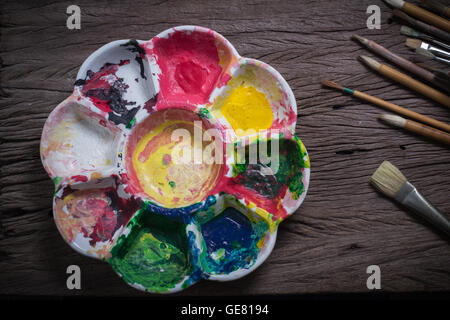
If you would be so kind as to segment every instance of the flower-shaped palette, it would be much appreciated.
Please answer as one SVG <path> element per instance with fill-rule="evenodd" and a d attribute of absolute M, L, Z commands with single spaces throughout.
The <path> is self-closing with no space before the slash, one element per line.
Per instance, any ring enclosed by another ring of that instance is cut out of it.
<path fill-rule="evenodd" d="M 259 266 L 268 256 L 273 248 L 279 223 L 295 211 L 305 198 L 310 173 L 308 156 L 304 146 L 294 133 L 297 117 L 296 101 L 289 86 L 277 71 L 260 61 L 241 57 L 225 38 L 211 30 L 200 27 L 183 26 L 167 30 L 149 41 L 129 40 L 114 41 L 95 51 L 83 64 L 78 74 L 73 94 L 55 108 L 46 121 L 41 140 L 41 156 L 44 167 L 56 185 L 53 204 L 55 222 L 64 239 L 79 253 L 107 261 L 127 283 L 141 290 L 161 293 L 181 290 L 202 279 L 231 280 L 244 276 Z"/>

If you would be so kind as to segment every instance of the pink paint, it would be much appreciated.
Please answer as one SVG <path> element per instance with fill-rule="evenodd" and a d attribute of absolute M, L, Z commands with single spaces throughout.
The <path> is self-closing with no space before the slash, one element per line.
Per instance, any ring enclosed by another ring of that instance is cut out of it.
<path fill-rule="evenodd" d="M 211 93 L 215 87 L 222 72 L 222 68 L 219 64 L 219 57 L 214 34 L 196 31 L 188 34 L 186 31 L 175 31 L 169 35 L 168 38 L 153 38 L 153 48 L 147 49 L 147 53 L 156 57 L 156 60 L 161 71 L 159 78 L 160 91 L 159 94 L 158 105 L 163 104 L 169 104 L 173 106 L 178 106 L 200 104 L 204 104 L 208 102 Z"/>

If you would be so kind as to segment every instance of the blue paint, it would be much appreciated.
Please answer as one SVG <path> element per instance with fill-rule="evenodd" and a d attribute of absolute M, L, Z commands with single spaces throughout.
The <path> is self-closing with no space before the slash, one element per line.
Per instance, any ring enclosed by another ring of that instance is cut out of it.
<path fill-rule="evenodd" d="M 200 258 L 200 251 L 195 244 L 196 238 L 195 234 L 191 231 L 188 231 L 187 234 L 188 241 L 191 253 L 191 258 L 194 263 L 193 262 L 194 269 L 193 271 L 188 278 L 183 282 L 182 287 L 183 289 L 197 282 L 201 279 L 203 278 L 207 279 L 208 275 L 204 274 L 200 267 L 198 262 Z"/>
<path fill-rule="evenodd" d="M 259 250 L 256 244 L 265 232 L 255 232 L 254 227 L 248 218 L 233 208 L 227 208 L 225 211 L 213 219 L 202 225 L 201 230 L 206 246 L 206 252 L 203 258 L 204 269 L 210 273 L 219 274 L 232 272 L 240 268 L 249 268 L 256 260 Z"/>
<path fill-rule="evenodd" d="M 150 201 L 145 201 L 144 205 L 144 209 L 151 212 L 161 215 L 173 220 L 181 223 L 188 224 L 193 220 L 192 216 L 200 210 L 207 210 L 211 206 L 215 204 L 217 200 L 215 196 L 210 195 L 203 202 L 199 202 L 191 205 L 179 208 L 168 208 L 162 207 Z"/>

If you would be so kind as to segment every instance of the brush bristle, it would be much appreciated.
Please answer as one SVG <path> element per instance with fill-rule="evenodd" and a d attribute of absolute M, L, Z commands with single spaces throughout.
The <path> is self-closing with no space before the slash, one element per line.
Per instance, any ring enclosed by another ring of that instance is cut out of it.
<path fill-rule="evenodd" d="M 403 4 L 404 6 L 404 1 L 402 0 L 385 0 L 385 2 L 386 2 L 393 7 L 398 8 L 402 8 Z"/>
<path fill-rule="evenodd" d="M 394 198 L 400 189 L 407 180 L 400 170 L 393 165 L 388 161 L 384 161 L 373 174 L 370 179 L 370 181 L 373 186 L 384 194 L 389 197 Z"/>
<path fill-rule="evenodd" d="M 413 36 L 415 37 L 416 35 L 416 31 L 411 28 L 407 26 L 402 25 L 400 29 L 401 34 L 409 36 Z"/>
<path fill-rule="evenodd" d="M 416 53 L 421 55 L 429 59 L 434 59 L 434 54 L 422 48 L 417 48 L 416 51 Z"/>
<path fill-rule="evenodd" d="M 399 116 L 390 114 L 381 114 L 378 118 L 385 122 L 396 127 L 404 127 L 406 123 L 406 119 L 403 118 Z"/>
<path fill-rule="evenodd" d="M 362 55 L 360 55 L 359 58 L 361 61 L 371 68 L 377 70 L 381 67 L 381 64 L 377 61 L 369 57 Z"/>
<path fill-rule="evenodd" d="M 351 38 L 358 41 L 363 44 L 365 45 L 368 44 L 369 40 L 356 34 L 353 34 Z"/>
<path fill-rule="evenodd" d="M 422 41 L 418 39 L 407 38 L 405 43 L 406 45 L 407 46 L 412 49 L 416 49 L 420 47 Z"/>
<path fill-rule="evenodd" d="M 344 87 L 332 81 L 324 79 L 320 82 L 325 86 L 337 89 L 338 90 L 343 91 L 344 89 Z"/>

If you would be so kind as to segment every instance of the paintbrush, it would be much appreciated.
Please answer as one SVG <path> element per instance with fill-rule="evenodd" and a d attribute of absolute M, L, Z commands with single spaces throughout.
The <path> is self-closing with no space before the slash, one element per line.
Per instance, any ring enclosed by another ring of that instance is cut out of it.
<path fill-rule="evenodd" d="M 448 59 L 450 58 L 450 53 L 446 51 L 436 47 L 432 46 L 429 44 L 419 39 L 407 38 L 405 42 L 406 46 L 414 50 L 420 48 L 429 52 L 435 55 L 443 58 Z"/>
<path fill-rule="evenodd" d="M 345 87 L 342 86 L 334 82 L 327 80 L 322 80 L 322 84 L 325 86 L 336 89 L 342 92 L 347 93 L 355 97 L 359 98 L 363 100 L 379 106 L 383 108 L 403 115 L 421 122 L 426 123 L 437 128 L 450 132 L 450 125 L 421 114 L 399 106 L 389 102 L 362 92 Z"/>
<path fill-rule="evenodd" d="M 430 59 L 435 60 L 446 64 L 449 65 L 450 65 L 450 60 L 444 59 L 446 58 L 439 57 L 430 52 L 426 50 L 421 48 L 417 48 L 415 52 L 428 59 Z"/>
<path fill-rule="evenodd" d="M 448 145 L 450 145 L 450 134 L 445 132 L 428 126 L 414 121 L 405 119 L 399 116 L 387 114 L 380 115 L 380 119 L 389 124 L 393 126 L 402 128 L 408 131 L 410 131 L 429 138 L 439 141 Z"/>
<path fill-rule="evenodd" d="M 433 26 L 427 24 L 421 21 L 415 19 L 409 16 L 405 13 L 400 10 L 396 9 L 395 8 L 392 12 L 394 16 L 399 18 L 403 20 L 413 27 L 427 33 L 439 38 L 447 42 L 448 43 L 450 43 L 450 33 L 444 31 Z"/>
<path fill-rule="evenodd" d="M 417 65 L 431 72 L 442 79 L 446 81 L 449 81 L 450 79 L 450 71 L 446 71 L 430 66 L 425 63 L 421 62 L 418 62 Z"/>
<path fill-rule="evenodd" d="M 372 69 L 387 77 L 400 83 L 426 96 L 431 99 L 440 103 L 445 106 L 450 108 L 450 97 L 402 73 L 394 69 L 380 63 L 373 59 L 366 56 L 360 56 L 359 58 L 368 66 Z"/>
<path fill-rule="evenodd" d="M 369 49 L 385 58 L 393 63 L 410 72 L 413 73 L 445 90 L 448 90 L 448 86 L 443 84 L 436 78 L 434 74 L 426 70 L 404 58 L 393 53 L 384 47 L 378 44 L 375 41 L 369 40 L 353 33 L 352 38 L 358 41 L 362 44 Z"/>
<path fill-rule="evenodd" d="M 401 0 L 385 0 L 387 3 L 395 8 L 399 9 L 410 15 L 445 31 L 450 33 L 450 22 L 446 19 L 432 13 L 411 3 Z"/>
<path fill-rule="evenodd" d="M 370 179 L 370 183 L 378 190 L 385 195 L 399 203 L 415 213 L 420 217 L 424 219 L 434 226 L 448 235 L 450 235 L 450 220 L 429 203 L 407 179 L 398 168 L 393 165 L 388 161 L 384 161 L 373 174 Z"/>
<path fill-rule="evenodd" d="M 420 32 L 413 29 L 407 26 L 401 26 L 400 32 L 405 35 L 408 36 L 415 38 L 421 39 L 429 42 L 433 44 L 441 47 L 445 49 L 450 50 L 450 45 L 448 45 L 440 41 L 436 40 L 432 37 Z"/>
<path fill-rule="evenodd" d="M 447 6 L 435 0 L 420 0 L 422 4 L 422 5 L 440 15 L 445 17 L 450 18 L 450 10 L 449 6 Z"/>

